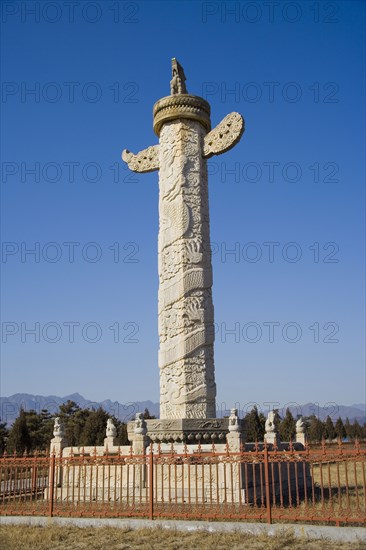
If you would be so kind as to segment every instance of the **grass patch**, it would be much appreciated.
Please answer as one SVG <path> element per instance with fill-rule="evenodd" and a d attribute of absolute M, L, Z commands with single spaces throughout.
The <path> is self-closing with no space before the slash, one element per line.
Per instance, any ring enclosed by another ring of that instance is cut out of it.
<path fill-rule="evenodd" d="M 32 550 L 85 550 L 89 549 L 102 550 L 125 550 L 130 549 L 153 550 L 159 549 L 170 550 L 188 549 L 195 550 L 213 549 L 248 550 L 301 550 L 305 548 L 311 550 L 349 550 L 365 550 L 365 543 L 349 543 L 324 540 L 310 540 L 306 538 L 295 538 L 291 531 L 285 529 L 279 534 L 275 536 L 242 534 L 238 532 L 230 533 L 211 533 L 207 531 L 182 532 L 174 530 L 158 529 L 145 529 L 133 530 L 109 527 L 101 528 L 83 528 L 71 526 L 43 526 L 0 525 L 0 547 L 4 550 L 19 550 L 24 548 Z"/>

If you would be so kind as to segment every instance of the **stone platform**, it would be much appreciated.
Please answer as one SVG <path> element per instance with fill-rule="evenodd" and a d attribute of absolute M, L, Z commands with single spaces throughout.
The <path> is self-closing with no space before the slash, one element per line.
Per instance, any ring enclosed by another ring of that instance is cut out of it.
<path fill-rule="evenodd" d="M 183 442 L 187 444 L 208 443 L 226 443 L 226 438 L 229 431 L 229 418 L 199 419 L 194 419 L 184 418 L 182 419 L 154 419 L 146 420 L 147 435 L 153 443 L 166 443 Z M 135 421 L 129 421 L 127 427 L 129 441 L 133 441 L 135 433 L 134 431 L 136 425 Z"/>

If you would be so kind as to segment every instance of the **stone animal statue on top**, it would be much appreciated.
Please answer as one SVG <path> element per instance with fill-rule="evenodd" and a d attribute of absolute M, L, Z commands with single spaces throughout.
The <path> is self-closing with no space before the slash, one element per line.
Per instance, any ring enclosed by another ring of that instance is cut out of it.
<path fill-rule="evenodd" d="M 185 84 L 186 79 L 183 68 L 174 57 L 172 60 L 172 78 L 170 82 L 170 89 L 171 95 L 180 94 L 188 94 Z"/>

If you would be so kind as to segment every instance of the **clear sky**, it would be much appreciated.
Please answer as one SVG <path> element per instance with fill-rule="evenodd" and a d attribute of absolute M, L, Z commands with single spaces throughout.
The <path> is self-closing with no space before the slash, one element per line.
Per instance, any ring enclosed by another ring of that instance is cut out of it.
<path fill-rule="evenodd" d="M 188 92 L 205 97 L 211 105 L 213 127 L 230 111 L 239 111 L 246 120 L 246 131 L 240 143 L 227 154 L 209 160 L 211 229 L 214 277 L 213 291 L 216 327 L 215 358 L 218 405 L 307 402 L 351 404 L 365 402 L 364 297 L 364 163 L 365 139 L 364 80 L 365 2 L 313 2 L 104 2 L 2 2 L 2 337 L 1 396 L 20 392 L 63 395 L 78 392 L 92 400 L 110 399 L 125 402 L 159 398 L 157 294 L 158 173 L 132 174 L 120 159 L 122 148 L 138 151 L 158 142 L 152 128 L 152 108 L 155 101 L 169 93 L 171 57 L 177 57 L 186 71 Z"/>

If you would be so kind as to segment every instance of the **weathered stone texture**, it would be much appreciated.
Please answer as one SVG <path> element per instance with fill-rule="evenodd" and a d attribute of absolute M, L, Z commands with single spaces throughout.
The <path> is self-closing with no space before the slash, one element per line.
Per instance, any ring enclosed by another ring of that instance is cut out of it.
<path fill-rule="evenodd" d="M 202 155 L 202 147 L 206 129 L 199 123 L 191 120 L 177 120 L 165 124 L 161 130 L 159 149 L 159 213 L 160 221 L 158 245 L 159 263 L 159 327 L 160 347 L 159 356 L 160 378 L 160 418 L 214 418 L 216 388 L 214 378 L 213 345 L 214 338 L 212 292 L 212 274 L 209 235 L 209 221 L 207 167 Z"/>

